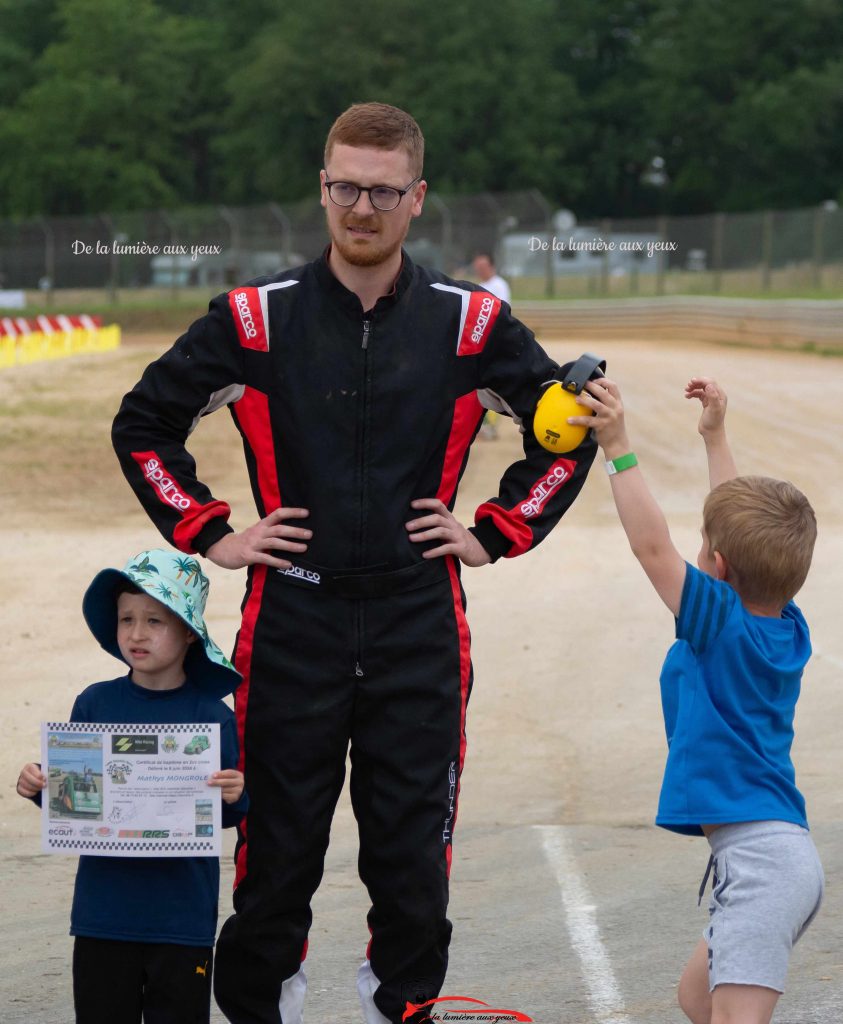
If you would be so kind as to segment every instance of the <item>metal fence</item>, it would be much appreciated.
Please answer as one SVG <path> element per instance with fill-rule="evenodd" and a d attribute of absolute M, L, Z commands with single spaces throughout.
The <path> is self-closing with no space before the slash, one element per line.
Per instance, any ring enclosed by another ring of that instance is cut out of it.
<path fill-rule="evenodd" d="M 843 212 L 833 203 L 801 210 L 636 219 L 595 219 L 579 224 L 568 211 L 556 210 L 538 191 L 455 196 L 427 195 L 423 215 L 412 224 L 407 247 L 415 260 L 456 276 L 467 276 L 472 255 L 481 250 L 495 254 L 500 272 L 512 281 L 517 299 L 569 296 L 796 291 L 843 291 Z M 103 290 L 106 301 L 117 302 L 125 289 L 162 289 L 175 297 L 184 289 L 217 290 L 315 258 L 327 241 L 323 210 L 316 199 L 282 205 L 273 203 L 246 207 L 207 207 L 0 222 L 0 290 L 26 290 L 28 303 L 50 305 L 55 291 Z"/>

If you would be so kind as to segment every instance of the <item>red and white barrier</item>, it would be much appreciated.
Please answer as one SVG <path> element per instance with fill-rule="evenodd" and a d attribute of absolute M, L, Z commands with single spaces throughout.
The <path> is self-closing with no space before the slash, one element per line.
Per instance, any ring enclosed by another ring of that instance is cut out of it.
<path fill-rule="evenodd" d="M 101 317 L 85 315 L 49 315 L 43 314 L 34 318 L 0 317 L 0 369 L 32 362 L 62 358 L 75 354 L 105 351 L 115 348 L 120 344 L 120 329 L 118 325 L 103 326 Z"/>
<path fill-rule="evenodd" d="M 59 332 L 68 333 L 76 329 L 95 331 L 102 327 L 102 317 L 96 316 L 92 317 L 86 314 L 78 315 L 63 315 L 50 316 L 42 314 L 35 318 L 11 317 L 0 318 L 0 337 L 4 336 L 13 338 L 37 332 L 51 334 Z"/>

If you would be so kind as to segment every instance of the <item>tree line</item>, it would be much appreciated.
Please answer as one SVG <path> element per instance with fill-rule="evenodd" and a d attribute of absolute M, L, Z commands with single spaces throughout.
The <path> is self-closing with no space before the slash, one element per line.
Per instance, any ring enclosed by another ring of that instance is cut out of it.
<path fill-rule="evenodd" d="M 637 216 L 806 206 L 843 197 L 843 0 L 452 0 L 447 8 L 402 0 L 332 1 L 282 4 L 263 0 L 0 0 L 0 217 L 72 214 L 211 203 L 288 202 L 314 194 L 325 136 L 334 118 L 352 102 L 376 99 L 403 107 L 417 118 L 426 136 L 425 175 L 432 188 L 444 194 L 535 189 L 581 216 Z"/>

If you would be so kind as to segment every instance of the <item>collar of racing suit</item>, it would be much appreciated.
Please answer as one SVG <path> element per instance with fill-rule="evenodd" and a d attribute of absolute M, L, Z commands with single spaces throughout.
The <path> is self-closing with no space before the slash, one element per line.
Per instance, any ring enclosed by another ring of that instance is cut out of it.
<path fill-rule="evenodd" d="M 330 243 L 314 265 L 316 276 L 320 283 L 330 294 L 333 299 L 349 311 L 359 315 L 363 312 L 361 302 L 356 294 L 348 289 L 335 277 L 328 264 L 328 258 L 331 248 Z M 409 287 L 415 272 L 414 263 L 402 248 L 402 265 L 389 293 L 379 298 L 372 311 L 379 311 L 398 302 Z"/>

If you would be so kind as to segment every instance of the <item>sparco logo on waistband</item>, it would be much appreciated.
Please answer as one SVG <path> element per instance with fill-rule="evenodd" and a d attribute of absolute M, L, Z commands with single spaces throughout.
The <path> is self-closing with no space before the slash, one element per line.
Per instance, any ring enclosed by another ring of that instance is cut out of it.
<path fill-rule="evenodd" d="M 297 566 L 292 566 L 285 570 L 277 570 L 283 575 L 293 577 L 311 583 L 318 585 L 321 581 L 321 577 L 318 572 L 307 570 Z"/>
<path fill-rule="evenodd" d="M 475 344 L 479 344 L 483 337 L 483 333 L 491 315 L 494 305 L 493 299 L 487 296 L 483 299 L 476 323 L 472 332 L 471 339 Z"/>
<path fill-rule="evenodd" d="M 172 479 L 165 474 L 158 460 L 154 458 L 150 458 L 141 464 L 145 477 L 156 487 L 166 502 L 181 510 L 186 510 L 191 507 L 192 501 L 189 497 L 181 493 Z"/>
<path fill-rule="evenodd" d="M 235 295 L 235 302 L 238 309 L 241 322 L 246 337 L 251 338 L 257 337 L 257 330 L 255 326 L 252 313 L 248 303 L 248 295 L 244 292 L 240 292 Z"/>
<path fill-rule="evenodd" d="M 525 518 L 530 518 L 539 514 L 544 505 L 554 492 L 570 478 L 571 474 L 569 464 L 560 460 L 554 464 L 547 476 L 538 482 L 533 488 L 528 498 L 520 507 L 520 511 Z"/>

